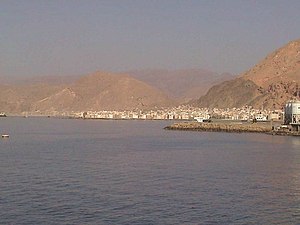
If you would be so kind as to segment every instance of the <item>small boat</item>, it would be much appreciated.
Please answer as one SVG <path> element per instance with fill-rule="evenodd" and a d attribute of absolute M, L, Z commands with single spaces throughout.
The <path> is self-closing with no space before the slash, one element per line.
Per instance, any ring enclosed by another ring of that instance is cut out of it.
<path fill-rule="evenodd" d="M 7 117 L 5 113 L 1 112 L 0 113 L 0 117 Z"/>
<path fill-rule="evenodd" d="M 2 138 L 9 138 L 9 135 L 7 134 L 2 134 Z"/>

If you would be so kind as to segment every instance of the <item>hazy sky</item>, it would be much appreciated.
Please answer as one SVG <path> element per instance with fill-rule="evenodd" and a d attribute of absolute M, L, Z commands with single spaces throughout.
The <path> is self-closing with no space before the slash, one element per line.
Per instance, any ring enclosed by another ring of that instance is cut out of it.
<path fill-rule="evenodd" d="M 219 72 L 239 73 L 247 70 L 272 51 L 292 40 L 300 38 L 300 0 L 175 0 L 46 0 L 0 0 L 0 75 L 5 76 L 66 75 L 91 73 L 97 70 L 114 71 L 155 68 L 174 69 L 201 68 Z"/>

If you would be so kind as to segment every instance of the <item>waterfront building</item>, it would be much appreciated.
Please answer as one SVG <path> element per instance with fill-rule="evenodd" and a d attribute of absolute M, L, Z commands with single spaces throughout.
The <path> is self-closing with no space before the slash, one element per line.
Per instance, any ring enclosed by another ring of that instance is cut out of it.
<path fill-rule="evenodd" d="M 291 101 L 286 104 L 285 108 L 284 123 L 288 125 L 289 124 L 292 126 L 293 130 L 298 131 L 300 131 L 300 101 Z"/>

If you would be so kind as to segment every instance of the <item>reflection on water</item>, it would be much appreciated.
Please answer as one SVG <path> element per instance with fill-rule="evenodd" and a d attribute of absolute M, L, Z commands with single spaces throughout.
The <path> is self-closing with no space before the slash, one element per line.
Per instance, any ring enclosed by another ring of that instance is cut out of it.
<path fill-rule="evenodd" d="M 0 128 L 11 135 L 10 140 L 0 141 L 0 191 L 0 224 L 214 224 L 297 224 L 300 220 L 300 156 L 299 139 L 292 137 L 275 137 L 271 135 L 212 133 L 165 131 L 166 122 L 128 121 L 98 121 L 8 118 L 0 121 Z"/>

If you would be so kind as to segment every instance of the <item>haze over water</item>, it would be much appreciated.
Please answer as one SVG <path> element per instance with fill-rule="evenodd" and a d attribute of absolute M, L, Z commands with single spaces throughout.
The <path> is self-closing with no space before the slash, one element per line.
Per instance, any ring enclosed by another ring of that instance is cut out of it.
<path fill-rule="evenodd" d="M 0 133 L 9 133 L 11 137 L 0 142 L 0 224 L 299 224 L 300 218 L 300 141 L 298 137 L 278 137 L 259 134 L 239 134 L 166 131 L 161 129 L 170 122 L 135 121 L 72 120 L 37 118 L 6 118 L 0 120 Z"/>

